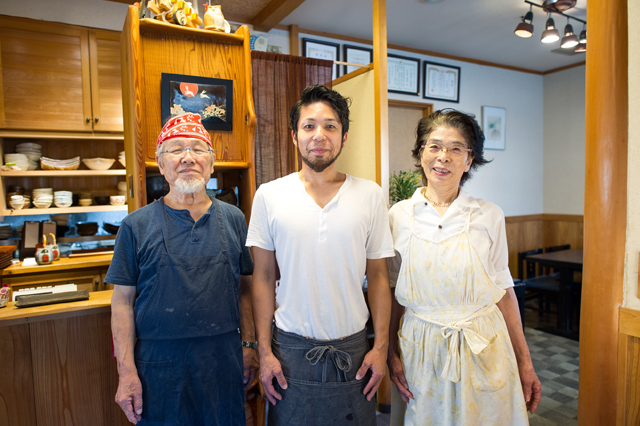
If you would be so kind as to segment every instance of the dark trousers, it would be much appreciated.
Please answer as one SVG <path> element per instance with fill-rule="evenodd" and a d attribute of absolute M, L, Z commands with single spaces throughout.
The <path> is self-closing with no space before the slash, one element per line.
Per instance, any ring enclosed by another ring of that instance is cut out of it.
<path fill-rule="evenodd" d="M 269 407 L 268 426 L 280 426 L 343 425 L 366 426 L 375 425 L 375 400 L 367 401 L 363 391 L 371 376 L 369 372 L 362 380 L 356 380 L 355 376 L 369 350 L 369 346 L 365 330 L 344 338 L 328 341 L 308 338 L 274 328 L 272 345 L 273 353 L 280 362 L 289 388 L 283 390 L 274 379 L 275 388 L 284 398 Z"/>

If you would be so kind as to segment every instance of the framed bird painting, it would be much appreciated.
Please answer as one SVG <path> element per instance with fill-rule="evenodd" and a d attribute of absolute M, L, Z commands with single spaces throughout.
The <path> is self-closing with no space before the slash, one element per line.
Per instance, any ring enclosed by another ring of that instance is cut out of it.
<path fill-rule="evenodd" d="M 187 112 L 200 114 L 202 118 L 202 123 L 206 129 L 232 131 L 233 97 L 233 80 L 193 76 L 176 74 L 162 73 L 162 103 L 161 110 L 163 122 L 170 117 Z"/>

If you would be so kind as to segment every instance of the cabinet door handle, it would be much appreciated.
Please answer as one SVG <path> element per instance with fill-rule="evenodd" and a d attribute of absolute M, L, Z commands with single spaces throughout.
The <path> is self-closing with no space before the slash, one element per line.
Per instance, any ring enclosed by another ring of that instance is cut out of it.
<path fill-rule="evenodd" d="M 99 119 L 99 117 L 95 117 L 94 119 L 94 123 L 98 123 Z"/>
<path fill-rule="evenodd" d="M 90 123 L 91 122 L 91 118 L 89 117 L 86 118 L 86 123 Z"/>

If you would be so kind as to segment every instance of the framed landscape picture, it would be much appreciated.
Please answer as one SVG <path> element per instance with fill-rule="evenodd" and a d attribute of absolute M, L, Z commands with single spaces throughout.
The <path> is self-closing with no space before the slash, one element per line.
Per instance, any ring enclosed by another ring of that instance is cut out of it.
<path fill-rule="evenodd" d="M 459 103 L 460 77 L 460 67 L 441 64 L 424 61 L 424 84 L 423 97 L 429 99 L 435 99 Z"/>
<path fill-rule="evenodd" d="M 501 150 L 505 150 L 506 128 L 506 109 L 498 107 L 482 106 L 482 126 L 485 137 L 484 149 Z"/>
<path fill-rule="evenodd" d="M 233 108 L 233 80 L 175 74 L 162 73 L 162 101 L 161 112 L 163 121 L 173 116 L 188 112 L 201 114 L 203 126 L 209 130 L 232 130 Z"/>

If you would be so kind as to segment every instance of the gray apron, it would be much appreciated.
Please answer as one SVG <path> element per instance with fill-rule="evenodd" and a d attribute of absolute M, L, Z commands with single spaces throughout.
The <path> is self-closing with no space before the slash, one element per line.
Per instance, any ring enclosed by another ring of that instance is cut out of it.
<path fill-rule="evenodd" d="M 182 255 L 180 246 L 167 238 L 167 216 L 163 199 L 155 203 L 162 211 L 163 223 L 162 231 L 165 250 L 158 264 L 157 279 L 144 306 L 139 312 L 136 323 L 138 336 L 135 351 L 136 364 L 143 388 L 143 409 L 141 425 L 245 425 L 241 338 L 239 334 L 238 288 L 230 266 L 227 240 L 220 208 L 215 205 L 219 202 L 214 199 L 210 221 L 214 216 L 221 248 L 219 253 L 197 257 Z"/>
<path fill-rule="evenodd" d="M 337 425 L 370 426 L 376 425 L 375 398 L 368 402 L 363 391 L 371 376 L 370 372 L 361 380 L 355 380 L 356 373 L 361 366 L 369 347 L 365 330 L 344 338 L 330 341 L 310 339 L 274 328 L 272 348 L 274 354 L 281 364 L 288 386 L 286 390 L 282 389 L 274 379 L 274 387 L 284 397 L 274 405 L 269 405 L 268 426 L 288 426 Z"/>

